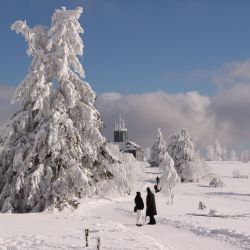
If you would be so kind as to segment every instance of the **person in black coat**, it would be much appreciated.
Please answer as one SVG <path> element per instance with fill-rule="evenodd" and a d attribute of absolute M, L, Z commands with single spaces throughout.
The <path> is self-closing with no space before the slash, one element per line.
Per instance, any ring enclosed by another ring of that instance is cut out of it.
<path fill-rule="evenodd" d="M 156 220 L 155 220 L 154 216 L 157 215 L 156 205 L 155 201 L 155 197 L 153 193 L 152 192 L 149 187 L 147 187 L 147 191 L 146 204 L 147 208 L 146 206 L 146 216 L 149 216 L 150 218 L 150 220 L 148 224 L 156 224 Z"/>
<path fill-rule="evenodd" d="M 138 226 L 142 226 L 142 219 L 143 215 L 144 203 L 140 192 L 136 192 L 136 195 L 134 200 L 135 202 L 135 207 L 137 214 L 137 221 L 136 225 Z"/>
<path fill-rule="evenodd" d="M 160 181 L 160 179 L 157 175 L 156 180 L 156 184 L 158 185 Z"/>

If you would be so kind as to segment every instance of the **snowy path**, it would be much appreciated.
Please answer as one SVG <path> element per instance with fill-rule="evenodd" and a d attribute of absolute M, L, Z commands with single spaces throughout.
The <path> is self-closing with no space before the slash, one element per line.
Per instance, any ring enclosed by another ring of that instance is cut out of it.
<path fill-rule="evenodd" d="M 92 213 L 99 216 L 103 219 L 108 220 L 112 219 L 112 221 L 124 226 L 124 230 L 131 233 L 131 231 L 138 242 L 138 236 L 141 236 L 140 242 L 144 242 L 143 237 L 145 238 L 149 237 L 151 239 L 154 246 L 146 247 L 141 249 L 163 249 L 188 250 L 213 249 L 218 249 L 216 250 L 225 249 L 241 249 L 232 246 L 222 241 L 213 239 L 209 237 L 205 237 L 201 234 L 197 235 L 189 231 L 178 229 L 170 225 L 161 222 L 153 226 L 149 225 L 145 225 L 142 227 L 135 227 L 135 217 L 132 213 L 127 210 L 128 203 L 118 202 L 110 202 L 112 203 L 103 206 L 94 208 L 91 212 Z M 127 249 L 137 249 L 132 247 Z M 129 201 L 129 207 L 131 204 Z"/>
<path fill-rule="evenodd" d="M 218 249 L 216 250 L 225 249 L 242 249 L 227 243 L 219 238 L 216 239 L 211 235 L 202 231 L 196 231 L 191 227 L 184 227 L 183 229 L 181 224 L 177 222 L 169 220 L 161 216 L 157 216 L 158 225 L 145 225 L 142 227 L 136 227 L 135 222 L 135 214 L 131 212 L 133 208 L 133 197 L 107 201 L 107 205 L 98 206 L 92 209 L 90 214 L 96 215 L 105 220 L 112 220 L 123 226 L 125 231 L 132 233 L 135 241 L 139 241 L 138 244 L 145 242 L 145 240 L 150 239 L 151 244 L 141 249 L 166 249 L 164 250 L 173 249 L 183 250 Z M 152 186 L 156 174 L 148 172 L 147 181 L 145 184 L 144 189 L 145 190 L 147 186 Z M 138 249 L 131 246 L 125 249 Z M 144 197 L 147 195 L 144 192 Z M 165 207 L 167 209 L 166 204 Z"/>

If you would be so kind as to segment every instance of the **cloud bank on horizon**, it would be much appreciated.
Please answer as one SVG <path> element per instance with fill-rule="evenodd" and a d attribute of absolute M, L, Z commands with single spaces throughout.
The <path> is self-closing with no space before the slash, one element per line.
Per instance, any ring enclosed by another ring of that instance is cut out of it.
<path fill-rule="evenodd" d="M 123 96 L 118 93 L 102 93 L 97 100 L 97 107 L 100 111 L 104 120 L 105 127 L 103 130 L 104 135 L 112 141 L 113 135 L 114 123 L 120 113 L 125 117 L 130 139 L 135 141 L 145 147 L 152 145 L 157 133 L 157 128 L 161 128 L 165 136 L 172 134 L 183 128 L 187 128 L 199 141 L 202 146 L 212 143 L 215 138 L 229 147 L 239 149 L 239 147 L 249 147 L 250 135 L 249 127 L 250 121 L 250 100 L 249 96 L 250 90 L 250 85 L 237 85 L 230 89 L 219 92 L 216 96 L 210 97 L 202 95 L 197 92 L 191 92 L 175 94 L 170 94 L 161 91 L 143 94 Z"/>
<path fill-rule="evenodd" d="M 240 147 L 250 148 L 250 131 L 249 127 L 250 121 L 250 60 L 240 62 L 235 62 L 226 64 L 213 74 L 212 78 L 219 88 L 217 94 L 213 96 L 207 96 L 195 91 L 172 94 L 163 91 L 159 91 L 148 93 L 124 95 L 112 92 L 99 94 L 96 105 L 102 116 L 105 126 L 102 133 L 112 142 L 113 138 L 114 124 L 120 113 L 124 116 L 129 132 L 130 139 L 135 141 L 145 147 L 150 147 L 155 139 L 157 132 L 157 128 L 161 128 L 163 132 L 166 136 L 176 132 L 183 127 L 187 128 L 193 136 L 197 137 L 202 146 L 209 144 L 216 138 L 222 143 L 230 147 L 237 149 Z M 10 101 L 11 97 L 14 92 L 14 87 L 2 84 L 0 87 L 0 125 L 3 125 L 6 120 L 12 115 L 17 108 L 17 105 L 11 105 Z"/>

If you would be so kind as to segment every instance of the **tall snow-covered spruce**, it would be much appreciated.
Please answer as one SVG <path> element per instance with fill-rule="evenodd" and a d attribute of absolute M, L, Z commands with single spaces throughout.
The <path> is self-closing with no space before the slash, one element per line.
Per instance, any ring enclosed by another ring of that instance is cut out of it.
<path fill-rule="evenodd" d="M 166 151 L 167 151 L 167 145 L 165 140 L 163 136 L 160 128 L 158 128 L 158 132 L 157 137 L 154 143 L 151 148 L 151 152 L 149 161 L 152 167 L 159 167 L 161 163 L 162 160 L 164 159 Z"/>
<path fill-rule="evenodd" d="M 84 71 L 78 57 L 83 54 L 83 44 L 79 34 L 83 32 L 79 20 L 82 11 L 80 7 L 73 10 L 56 10 L 52 17 L 52 23 L 50 28 L 42 26 L 28 27 L 27 22 L 17 21 L 12 25 L 12 29 L 23 35 L 28 43 L 27 54 L 33 58 L 28 74 L 16 91 L 13 98 L 13 102 L 20 101 L 21 109 L 11 117 L 7 124 L 1 129 L 0 140 L 1 145 L 0 152 L 0 211 L 5 212 L 9 211 L 18 212 L 40 211 L 56 207 L 60 209 L 65 205 L 69 204 L 75 206 L 79 198 L 93 193 L 102 192 L 108 184 L 109 180 L 113 178 L 112 167 L 120 163 L 118 162 L 107 147 L 106 139 L 101 135 L 100 131 L 102 124 L 99 113 L 94 106 L 96 96 L 89 84 L 82 80 Z"/>

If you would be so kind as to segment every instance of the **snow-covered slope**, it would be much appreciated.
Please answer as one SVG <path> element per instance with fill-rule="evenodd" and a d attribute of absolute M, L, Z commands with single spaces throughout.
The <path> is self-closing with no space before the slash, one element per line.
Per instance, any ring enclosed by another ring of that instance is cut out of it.
<path fill-rule="evenodd" d="M 250 179 L 244 178 L 233 178 L 233 171 L 238 170 L 243 175 L 250 176 L 250 164 L 238 162 L 208 162 L 214 174 L 219 176 L 226 185 L 221 188 L 212 188 L 208 186 L 209 180 L 198 183 L 182 183 L 177 186 L 174 205 L 166 205 L 166 199 L 160 193 L 156 195 L 156 200 L 158 213 L 156 217 L 157 225 L 145 225 L 141 227 L 135 227 L 135 215 L 132 211 L 134 204 L 134 194 L 122 198 L 84 199 L 77 210 L 65 210 L 61 212 L 50 212 L 23 214 L 0 214 L 0 249 L 95 249 L 98 235 L 101 237 L 102 249 L 145 249 L 152 250 L 156 249 L 191 250 L 200 249 L 204 250 L 211 249 L 216 250 L 229 249 L 250 249 Z M 144 201 L 146 194 L 145 190 L 147 186 L 154 187 L 156 175 L 160 175 L 158 168 L 145 168 L 146 178 L 141 190 Z M 85 248 L 85 240 L 84 231 L 87 227 L 90 231 L 89 247 Z M 198 210 L 199 201 L 205 202 L 206 210 Z M 215 216 L 208 215 L 211 209 L 216 210 Z"/>

